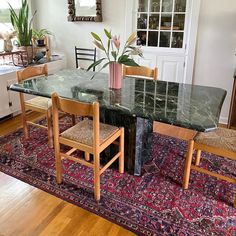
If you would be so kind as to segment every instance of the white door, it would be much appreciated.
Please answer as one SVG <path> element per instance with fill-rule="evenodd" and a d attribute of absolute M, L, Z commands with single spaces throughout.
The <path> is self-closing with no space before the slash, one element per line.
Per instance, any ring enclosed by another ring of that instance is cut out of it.
<path fill-rule="evenodd" d="M 126 0 L 126 37 L 132 32 L 136 31 L 138 36 L 137 45 L 142 45 L 142 47 L 144 58 L 137 58 L 138 64 L 150 67 L 158 66 L 158 79 L 161 80 L 192 84 L 192 79 L 194 59 L 198 18 L 201 0 Z"/>

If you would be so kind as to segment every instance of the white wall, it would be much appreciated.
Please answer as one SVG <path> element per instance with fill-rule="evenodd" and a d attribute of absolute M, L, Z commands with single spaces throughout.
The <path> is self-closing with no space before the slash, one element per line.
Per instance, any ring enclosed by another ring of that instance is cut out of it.
<path fill-rule="evenodd" d="M 123 39 L 124 33 L 125 24 L 124 20 L 125 16 L 125 0 L 103 0 L 103 22 L 99 23 L 89 22 L 67 22 L 68 11 L 68 7 L 67 0 L 42 0 L 38 1 L 32 0 L 32 8 L 37 9 L 36 22 L 36 27 L 49 29 L 55 35 L 54 40 L 52 43 L 52 47 L 53 51 L 62 52 L 66 55 L 67 59 L 68 67 L 73 69 L 75 66 L 74 51 L 74 46 L 87 47 L 94 47 L 92 43 L 92 38 L 89 32 L 94 31 L 100 35 L 104 35 L 103 30 L 104 28 L 111 29 L 113 33 L 119 34 Z"/>
<path fill-rule="evenodd" d="M 230 0 L 225 1 L 219 0 L 202 0 L 199 25 L 194 76 L 194 84 L 219 87 L 226 89 L 228 93 L 222 111 L 221 118 L 221 122 L 227 122 L 232 86 L 233 81 L 232 77 L 236 63 L 236 59 L 234 55 L 236 51 L 236 0 Z M 53 32 L 55 36 L 52 45 L 52 50 L 61 51 L 66 55 L 68 63 L 68 67 L 72 68 L 75 67 L 74 52 L 74 46 L 88 47 L 92 47 L 92 39 L 90 35 L 91 30 L 101 35 L 104 27 L 111 29 L 115 33 L 119 33 L 123 39 L 125 32 L 125 2 L 129 0 L 103 0 L 103 15 L 104 21 L 100 23 L 80 22 L 67 22 L 68 11 L 67 6 L 67 0 L 49 0 L 51 1 L 42 0 L 38 1 L 32 0 L 33 9 L 37 9 L 36 26 L 40 28 L 46 28 Z"/>
<path fill-rule="evenodd" d="M 200 12 L 198 35 L 197 44 L 195 63 L 194 80 L 194 84 L 219 87 L 227 90 L 227 96 L 222 109 L 221 118 L 221 122 L 226 123 L 228 115 L 233 82 L 233 74 L 236 67 L 236 58 L 234 54 L 236 53 L 236 0 L 230 0 L 224 1 L 220 0 L 202 0 Z"/>

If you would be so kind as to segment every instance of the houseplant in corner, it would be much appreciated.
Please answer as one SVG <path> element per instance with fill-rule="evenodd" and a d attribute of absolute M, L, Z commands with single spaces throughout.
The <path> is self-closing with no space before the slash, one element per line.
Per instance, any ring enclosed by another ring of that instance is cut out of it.
<path fill-rule="evenodd" d="M 47 35 L 51 35 L 52 34 L 49 30 L 45 29 L 41 29 L 39 30 L 33 29 L 32 32 L 33 39 L 37 42 L 37 47 L 38 45 L 40 47 L 45 46 L 45 40 Z"/>
<path fill-rule="evenodd" d="M 27 0 L 22 0 L 21 7 L 18 13 L 9 3 L 10 16 L 11 22 L 16 32 L 17 40 L 17 44 L 19 48 L 19 50 L 24 50 L 27 52 L 28 58 L 27 58 L 29 63 L 33 62 L 32 61 L 33 56 L 32 37 L 32 21 L 36 12 L 36 10 L 30 20 L 29 17 L 29 6 Z"/>
<path fill-rule="evenodd" d="M 97 66 L 103 62 L 105 62 L 101 68 L 100 71 L 104 68 L 109 65 L 109 88 L 120 89 L 122 84 L 122 65 L 133 66 L 140 66 L 130 57 L 133 55 L 137 55 L 142 57 L 142 52 L 140 48 L 132 45 L 136 42 L 136 33 L 131 34 L 127 40 L 124 45 L 123 50 L 121 50 L 121 46 L 120 37 L 116 36 L 117 35 L 112 35 L 111 31 L 104 29 L 105 34 L 107 39 L 107 48 L 100 37 L 96 33 L 92 32 L 91 33 L 94 39 L 93 43 L 95 46 L 103 51 L 106 57 L 104 57 L 90 65 L 88 69 L 89 70 L 94 67 Z"/>

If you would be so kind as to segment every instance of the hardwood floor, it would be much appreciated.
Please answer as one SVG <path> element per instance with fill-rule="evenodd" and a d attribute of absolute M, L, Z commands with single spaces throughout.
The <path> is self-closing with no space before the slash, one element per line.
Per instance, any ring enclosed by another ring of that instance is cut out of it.
<path fill-rule="evenodd" d="M 41 235 L 42 236 L 55 235 L 68 236 L 78 235 L 85 236 L 90 235 L 103 236 L 107 235 L 112 236 L 130 236 L 134 234 L 129 231 L 100 217 L 81 208 L 66 202 L 62 200 L 14 178 L 0 172 L 0 236 L 20 236 L 24 235 L 31 236 Z M 155 122 L 154 125 L 154 130 L 164 134 L 182 138 L 187 140 L 194 135 L 194 132 L 189 130 L 165 125 Z M 18 116 L 0 123 L 0 136 L 4 135 L 17 129 L 21 126 L 20 116 Z M 39 118 L 37 113 L 30 114 L 31 119 Z"/>

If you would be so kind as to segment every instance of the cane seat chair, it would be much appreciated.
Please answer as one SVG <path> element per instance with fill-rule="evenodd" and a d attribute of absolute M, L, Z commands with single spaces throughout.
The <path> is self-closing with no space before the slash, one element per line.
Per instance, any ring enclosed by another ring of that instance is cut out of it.
<path fill-rule="evenodd" d="M 79 66 L 79 62 L 82 60 L 87 61 L 91 61 L 93 64 L 96 60 L 96 48 L 92 49 L 76 47 L 75 45 L 75 56 L 76 64 L 76 68 L 82 68 Z M 93 67 L 93 71 L 95 71 L 95 67 Z"/>
<path fill-rule="evenodd" d="M 48 142 L 50 147 L 54 146 L 53 145 L 53 140 L 52 119 L 52 113 L 51 115 L 52 107 L 52 103 L 50 98 L 38 97 L 33 98 L 25 101 L 24 94 L 20 92 L 20 101 L 22 113 L 22 118 L 23 130 L 25 138 L 28 139 L 29 137 L 28 125 L 32 125 L 46 129 L 47 129 L 48 135 Z M 17 72 L 17 77 L 18 83 L 30 78 L 43 75 L 46 76 L 48 75 L 48 69 L 46 63 L 45 65 L 37 67 L 28 67 L 22 70 L 18 71 Z M 26 110 L 27 111 L 28 110 L 35 111 L 41 113 L 42 113 L 46 116 L 47 122 L 47 126 L 41 125 L 27 120 Z"/>
<path fill-rule="evenodd" d="M 189 183 L 190 173 L 192 169 L 199 172 L 224 180 L 231 183 L 236 184 L 236 178 L 231 177 L 216 173 L 205 169 L 199 166 L 201 157 L 201 151 L 212 153 L 221 157 L 230 159 L 236 161 L 236 130 L 234 130 L 223 128 L 219 128 L 213 131 L 205 133 L 198 133 L 193 139 L 189 141 L 187 157 L 186 158 L 184 174 L 183 185 L 183 189 L 188 189 Z M 194 148 L 196 151 L 196 155 L 195 164 L 192 164 L 192 159 Z M 234 206 L 236 209 L 236 196 L 234 202 Z M 231 173 L 234 175 L 235 177 L 235 173 Z"/>
<path fill-rule="evenodd" d="M 95 102 L 91 104 L 66 99 L 60 97 L 55 93 L 52 94 L 53 114 L 54 144 L 55 149 L 56 169 L 56 177 L 59 184 L 62 182 L 62 166 L 61 162 L 62 158 L 68 159 L 92 168 L 94 172 L 94 195 L 96 200 L 100 201 L 100 176 L 113 162 L 119 159 L 119 172 L 124 173 L 124 128 L 120 128 L 105 124 L 99 122 L 99 103 Z M 75 125 L 61 133 L 59 133 L 58 118 L 58 113 L 60 110 L 68 113 L 93 118 L 91 119 L 85 119 L 79 122 Z M 100 167 L 100 153 L 107 147 L 113 143 L 120 145 L 119 146 L 119 151 L 104 167 Z M 85 152 L 85 159 L 75 157 L 71 154 L 78 149 Z M 60 147 L 61 143 L 72 148 L 66 153 L 61 152 Z M 93 154 L 93 162 L 90 162 L 89 158 L 89 154 Z"/>
<path fill-rule="evenodd" d="M 123 76 L 129 76 L 142 78 L 149 79 L 157 80 L 158 70 L 156 66 L 154 69 L 152 69 L 144 66 L 134 67 L 124 66 L 123 69 Z"/>

